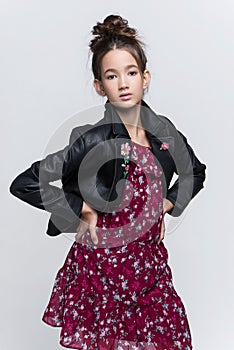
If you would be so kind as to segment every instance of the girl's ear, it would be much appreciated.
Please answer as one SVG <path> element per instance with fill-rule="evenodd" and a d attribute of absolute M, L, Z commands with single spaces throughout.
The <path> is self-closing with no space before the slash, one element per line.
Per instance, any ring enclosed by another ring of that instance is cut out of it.
<path fill-rule="evenodd" d="M 93 84 L 96 91 L 99 95 L 103 96 L 107 95 L 106 94 L 101 81 L 97 79 L 94 79 L 94 80 Z"/>
<path fill-rule="evenodd" d="M 151 77 L 150 71 L 149 70 L 145 70 L 143 73 L 143 89 L 147 89 L 150 83 Z"/>

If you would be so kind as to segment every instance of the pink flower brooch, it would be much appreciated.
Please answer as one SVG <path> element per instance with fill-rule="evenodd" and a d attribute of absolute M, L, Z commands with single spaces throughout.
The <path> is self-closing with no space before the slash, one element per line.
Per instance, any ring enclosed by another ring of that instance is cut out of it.
<path fill-rule="evenodd" d="M 123 155 L 124 159 L 124 163 L 120 164 L 125 168 L 123 173 L 124 174 L 124 178 L 126 178 L 128 173 L 129 165 L 129 153 L 131 149 L 131 148 L 128 142 L 127 142 L 123 144 L 121 144 L 121 155 Z"/>
<path fill-rule="evenodd" d="M 165 142 L 164 141 L 161 145 L 160 150 L 167 150 L 169 148 L 169 144 Z"/>

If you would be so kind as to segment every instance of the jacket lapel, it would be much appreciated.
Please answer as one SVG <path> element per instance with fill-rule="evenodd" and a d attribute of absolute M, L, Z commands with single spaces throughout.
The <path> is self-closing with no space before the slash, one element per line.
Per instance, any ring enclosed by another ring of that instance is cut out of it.
<path fill-rule="evenodd" d="M 156 163 L 160 168 L 162 172 L 162 183 L 164 195 L 166 194 L 167 183 L 171 177 L 171 173 L 173 168 L 172 163 L 172 158 L 171 153 L 174 149 L 174 136 L 167 136 L 167 124 L 142 100 L 141 117 L 141 122 L 146 132 L 146 135 L 152 148 Z M 115 170 L 112 187 L 110 193 L 109 201 L 116 199 L 116 187 L 118 192 L 117 197 L 121 200 L 125 181 L 119 181 L 124 179 L 123 155 L 121 155 L 121 145 L 127 143 L 131 146 L 131 138 L 125 126 L 117 112 L 110 102 L 108 100 L 105 105 L 105 109 L 104 120 L 106 123 L 110 123 L 115 145 Z M 169 147 L 162 148 L 162 144 L 166 143 Z M 131 149 L 129 155 L 131 158 Z"/>
<path fill-rule="evenodd" d="M 156 159 L 164 172 L 165 172 L 168 167 L 171 168 L 171 162 L 173 157 L 174 149 L 174 137 L 172 136 L 165 135 L 168 124 L 164 121 L 147 105 L 145 101 L 142 100 L 141 117 L 141 122 L 146 132 L 146 135 L 152 148 L 153 153 Z M 105 105 L 106 110 L 104 115 L 105 121 L 111 123 L 112 131 L 113 135 L 116 140 L 117 152 L 118 157 L 122 158 L 120 151 L 121 149 L 121 144 L 128 142 L 131 147 L 131 139 L 129 134 L 124 124 L 118 114 L 116 110 L 108 100 Z M 124 159 L 117 159 L 117 170 L 118 168 L 117 178 L 118 180 L 122 178 L 124 169 L 121 165 Z M 163 147 L 163 144 L 167 146 L 169 147 Z"/>

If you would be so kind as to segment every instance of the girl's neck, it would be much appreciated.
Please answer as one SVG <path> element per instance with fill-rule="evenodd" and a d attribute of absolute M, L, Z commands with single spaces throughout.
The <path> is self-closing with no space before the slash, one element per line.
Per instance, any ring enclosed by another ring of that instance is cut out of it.
<path fill-rule="evenodd" d="M 140 117 L 141 105 L 142 104 L 138 104 L 133 107 L 128 109 L 119 109 L 117 110 L 119 115 L 127 130 L 131 137 L 135 138 L 135 139 L 139 137 L 139 136 L 142 132 L 142 126 Z"/>

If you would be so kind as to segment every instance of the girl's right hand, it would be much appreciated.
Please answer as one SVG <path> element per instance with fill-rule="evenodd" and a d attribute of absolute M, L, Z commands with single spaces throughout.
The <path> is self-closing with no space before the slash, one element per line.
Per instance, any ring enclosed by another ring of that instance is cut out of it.
<path fill-rule="evenodd" d="M 75 238 L 76 242 L 78 242 L 82 235 L 88 230 L 90 231 L 91 238 L 94 244 L 98 244 L 98 238 L 96 232 L 96 227 L 98 216 L 97 212 L 86 204 L 83 200 L 82 215 L 80 219 L 80 222 L 77 228 Z"/>
<path fill-rule="evenodd" d="M 165 234 L 165 224 L 164 217 L 167 212 L 171 210 L 174 206 L 174 204 L 172 202 L 165 198 L 163 198 L 163 218 L 161 228 L 160 236 L 158 242 L 158 246 L 164 238 Z"/>

